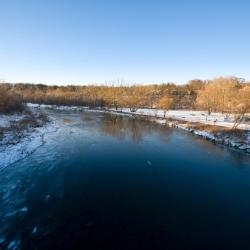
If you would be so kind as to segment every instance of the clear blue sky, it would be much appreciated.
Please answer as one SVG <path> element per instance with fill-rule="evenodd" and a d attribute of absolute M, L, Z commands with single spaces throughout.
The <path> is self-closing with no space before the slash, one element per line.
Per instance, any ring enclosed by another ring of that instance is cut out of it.
<path fill-rule="evenodd" d="M 183 83 L 190 79 L 197 78 L 206 79 L 218 76 L 226 76 L 233 75 L 250 80 L 250 1 L 246 0 L 0 0 L 0 79 L 12 82 L 37 82 L 61 84 L 100 83 L 120 79 L 133 83 L 149 83 L 172 82 Z"/>

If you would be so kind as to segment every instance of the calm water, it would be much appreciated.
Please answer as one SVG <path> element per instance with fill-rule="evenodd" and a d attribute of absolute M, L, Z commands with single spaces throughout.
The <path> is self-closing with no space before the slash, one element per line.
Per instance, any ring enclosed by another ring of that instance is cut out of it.
<path fill-rule="evenodd" d="M 103 249 L 107 250 L 140 249 L 250 249 L 250 157 L 220 147 L 180 130 L 165 128 L 146 121 L 136 120 L 126 117 L 95 113 L 50 112 L 60 125 L 57 132 L 47 134 L 44 138 L 44 145 L 40 147 L 31 155 L 0 172 L 0 249 L 37 249 Z"/>

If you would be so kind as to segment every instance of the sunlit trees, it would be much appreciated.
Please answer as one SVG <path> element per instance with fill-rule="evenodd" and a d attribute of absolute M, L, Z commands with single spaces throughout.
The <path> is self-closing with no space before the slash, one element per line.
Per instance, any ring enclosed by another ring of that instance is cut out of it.
<path fill-rule="evenodd" d="M 8 84 L 0 84 L 1 89 L 5 88 L 8 94 L 14 96 L 27 102 L 62 105 L 81 105 L 91 107 L 105 107 L 118 109 L 126 107 L 135 112 L 139 108 L 154 108 L 168 110 L 169 108 L 174 109 L 192 109 L 206 110 L 209 112 L 219 112 L 239 114 L 247 110 L 248 90 L 250 83 L 246 83 L 241 79 L 233 77 L 229 77 L 225 78 L 221 77 L 208 81 L 203 81 L 198 79 L 192 80 L 186 84 L 182 85 L 178 85 L 171 83 L 156 85 L 139 85 L 127 86 L 119 82 L 112 85 L 104 85 L 98 86 L 94 85 L 70 86 L 49 86 L 41 84 L 18 84 L 14 85 Z M 5 98 L 1 98 L 2 103 Z"/>
<path fill-rule="evenodd" d="M 167 96 L 162 97 L 158 102 L 157 101 L 156 107 L 163 110 L 164 117 L 165 119 L 166 115 L 167 111 L 171 108 L 173 101 L 173 99 Z"/>
<path fill-rule="evenodd" d="M 216 78 L 205 85 L 203 89 L 199 91 L 196 102 L 197 102 L 198 107 L 207 110 L 209 114 L 213 111 L 214 112 L 230 112 L 230 102 L 234 96 L 237 94 L 237 90 L 240 88 L 240 84 L 237 78 Z"/>
<path fill-rule="evenodd" d="M 126 95 L 124 99 L 126 107 L 127 106 L 133 112 L 134 112 L 139 108 L 145 107 L 146 101 L 146 97 L 145 92 L 143 88 L 144 87 L 139 86 L 133 86 L 131 87 L 126 89 Z"/>
<path fill-rule="evenodd" d="M 242 122 L 245 117 L 246 114 L 250 112 L 250 85 L 246 85 L 248 86 L 245 86 L 239 90 L 237 95 L 232 99 L 231 104 L 231 112 L 235 114 L 235 121 L 233 127 L 233 128 L 237 128 L 241 122 Z"/>
<path fill-rule="evenodd" d="M 196 97 L 196 90 L 192 90 L 193 87 L 179 86 L 172 84 L 150 85 L 146 85 L 122 86 L 117 84 L 110 86 L 105 85 L 101 86 L 90 85 L 88 86 L 48 86 L 40 84 L 35 85 L 31 84 L 17 84 L 13 86 L 14 92 L 21 96 L 27 102 L 51 104 L 76 105 L 82 105 L 94 107 L 112 107 L 116 109 L 124 107 L 128 107 L 132 110 L 136 110 L 139 108 L 154 108 L 154 106 L 163 96 L 168 95 L 173 99 L 173 108 L 187 108 L 191 106 Z"/>
<path fill-rule="evenodd" d="M 187 85 L 186 86 L 186 96 L 185 96 L 187 100 L 184 100 L 184 103 L 187 103 L 187 108 L 192 109 L 192 110 L 196 109 L 196 102 L 197 96 L 200 90 L 203 89 L 204 85 L 205 85 L 205 81 L 203 81 L 199 79 L 194 79 L 190 81 L 189 81 Z"/>
<path fill-rule="evenodd" d="M 117 111 L 119 107 L 122 107 L 121 102 L 123 94 L 123 89 L 119 87 L 105 87 L 103 90 L 103 96 L 105 104 L 109 107 L 115 108 Z"/>
<path fill-rule="evenodd" d="M 197 99 L 197 105 L 201 108 L 206 109 L 210 113 L 211 111 L 218 112 L 226 113 L 235 115 L 235 122 L 232 128 L 237 128 L 244 118 L 247 113 L 250 112 L 250 85 L 246 83 L 241 79 L 233 77 L 227 78 L 218 78 L 208 82 L 199 92 Z"/>

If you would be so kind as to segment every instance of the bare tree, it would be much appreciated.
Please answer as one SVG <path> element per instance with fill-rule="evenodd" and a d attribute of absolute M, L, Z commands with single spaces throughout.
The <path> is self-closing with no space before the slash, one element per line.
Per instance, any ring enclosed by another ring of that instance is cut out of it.
<path fill-rule="evenodd" d="M 208 111 L 209 115 L 212 111 L 217 112 L 222 112 L 222 113 L 230 111 L 230 106 L 229 104 L 231 99 L 235 96 L 237 92 L 240 87 L 240 84 L 237 78 L 232 77 L 226 78 L 224 78 L 220 77 L 222 78 L 217 78 L 207 83 L 202 90 L 199 91 L 196 102 L 197 102 L 197 106 L 201 108 L 205 108 Z"/>
<path fill-rule="evenodd" d="M 250 112 L 250 86 L 248 85 L 239 90 L 239 91 L 238 95 L 233 99 L 231 103 L 232 107 L 232 112 L 235 113 L 235 121 L 233 127 L 233 129 L 236 129 L 241 123 L 244 119 L 246 115 Z"/>
<path fill-rule="evenodd" d="M 171 108 L 173 101 L 173 99 L 167 96 L 165 96 L 161 98 L 156 105 L 157 108 L 162 109 L 164 114 L 164 119 L 166 116 L 167 111 Z"/>

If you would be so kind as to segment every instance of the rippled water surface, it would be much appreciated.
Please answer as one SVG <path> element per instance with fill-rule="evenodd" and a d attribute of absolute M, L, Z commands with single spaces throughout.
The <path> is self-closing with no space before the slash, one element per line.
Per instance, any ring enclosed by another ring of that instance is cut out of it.
<path fill-rule="evenodd" d="M 123 249 L 250 249 L 250 158 L 241 154 L 218 146 L 180 130 L 167 128 L 145 121 L 137 120 L 127 117 L 96 113 L 85 113 L 50 111 L 50 115 L 57 120 L 59 128 L 56 132 L 45 135 L 44 144 L 28 157 L 12 165 L 0 172 L 0 249 Z"/>

